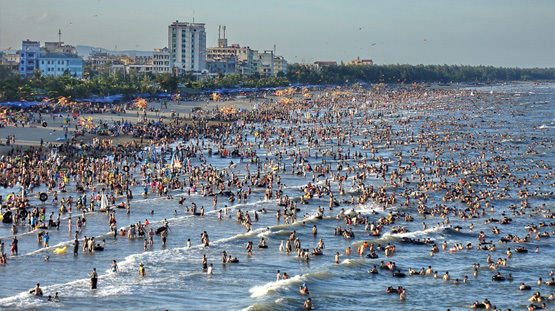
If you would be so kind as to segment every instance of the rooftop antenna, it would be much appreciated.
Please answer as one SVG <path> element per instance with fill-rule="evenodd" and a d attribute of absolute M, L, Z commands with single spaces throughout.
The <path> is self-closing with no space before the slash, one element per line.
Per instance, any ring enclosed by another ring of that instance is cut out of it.
<path fill-rule="evenodd" d="M 274 43 L 274 47 L 273 52 L 275 55 L 276 51 L 276 46 Z"/>
<path fill-rule="evenodd" d="M 59 43 L 58 41 L 60 47 L 61 45 L 61 37 L 62 33 L 60 28 L 58 33 L 59 37 Z"/>
<path fill-rule="evenodd" d="M 218 36 L 219 41 L 221 38 L 221 25 L 219 25 Z"/>
<path fill-rule="evenodd" d="M 193 9 L 193 16 L 192 17 L 193 23 L 195 23 L 194 18 L 194 13 L 195 13 Z"/>
<path fill-rule="evenodd" d="M 226 29 L 226 27 L 224 24 L 223 29 L 223 36 L 224 40 L 226 37 L 225 33 Z"/>

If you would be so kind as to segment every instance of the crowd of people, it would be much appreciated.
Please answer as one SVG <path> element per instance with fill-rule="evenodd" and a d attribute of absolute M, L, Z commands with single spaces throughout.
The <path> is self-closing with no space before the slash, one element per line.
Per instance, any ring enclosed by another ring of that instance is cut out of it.
<path fill-rule="evenodd" d="M 213 209 L 218 210 L 218 218 L 228 214 L 227 206 L 252 200 L 254 188 L 264 188 L 264 200 L 278 201 L 277 220 L 287 224 L 302 221 L 311 215 L 297 215 L 314 198 L 329 200 L 327 211 L 319 205 L 316 214 L 321 218 L 328 214 L 345 223 L 345 229 L 338 227 L 334 234 L 355 241 L 352 226 L 363 225 L 369 236 L 378 237 L 390 228 L 393 234 L 408 232 L 400 223 L 421 219 L 424 227 L 450 227 L 450 217 L 465 221 L 469 227 L 453 229 L 473 231 L 474 223 L 489 218 L 485 223 L 506 224 L 516 217 L 555 217 L 548 205 L 531 205 L 533 199 L 549 198 L 554 194 L 546 189 L 555 185 L 555 170 L 542 160 L 526 164 L 511 154 L 514 146 L 497 143 L 515 137 L 514 133 L 492 134 L 471 131 L 476 121 L 461 110 L 461 105 L 471 105 L 487 98 L 504 101 L 491 94 L 459 89 L 433 90 L 420 88 L 385 89 L 325 92 L 310 101 L 299 100 L 287 104 L 269 101 L 250 111 L 240 111 L 215 120 L 203 117 L 192 120 L 176 116 L 168 122 L 125 124 L 131 129 L 123 134 L 138 135 L 142 143 L 132 140 L 119 146 L 107 139 L 96 139 L 90 143 L 70 141 L 11 152 L 0 157 L 0 185 L 15 190 L 1 201 L 3 222 L 13 223 L 11 257 L 18 254 L 18 229 L 37 230 L 46 248 L 49 244 L 48 230 L 60 230 L 60 215 L 69 215 L 68 231 L 75 230 L 74 253 L 77 257 L 80 242 L 89 253 L 103 248 L 93 237 L 80 239 L 86 225 L 86 212 L 105 212 L 110 214 L 110 231 L 118 235 L 116 216 L 111 210 L 121 208 L 129 212 L 134 194 L 130 188 L 141 187 L 144 195 L 173 199 L 172 193 L 195 193 L 213 197 Z M 481 232 L 476 249 L 496 250 L 492 240 L 502 236 L 508 242 L 521 244 L 552 237 L 545 222 L 527 226 L 525 234 L 507 233 L 496 227 L 488 234 Z M 294 230 L 279 250 L 288 253 L 294 251 L 306 261 L 323 253 L 324 243 L 322 239 L 315 249 L 304 248 Z M 118 231 L 122 236 L 144 238 L 144 251 L 152 245 L 154 232 L 146 223 L 139 223 Z M 355 253 L 363 258 L 377 258 L 382 251 L 385 257 L 394 256 L 397 245 L 377 246 L 365 242 Z M 285 195 L 282 177 L 287 175 L 306 180 L 306 184 L 300 188 L 298 200 Z M 432 248 L 430 257 L 441 251 L 457 251 L 474 249 L 472 245 L 448 245 L 444 242 L 440 251 L 434 241 L 402 241 Z M 237 209 L 236 219 L 249 232 L 254 224 L 266 211 L 250 212 Z M 243 164 L 245 173 L 240 175 L 230 170 L 219 170 L 208 163 L 212 155 L 230 159 L 229 167 Z M 357 211 L 356 207 L 371 202 L 384 211 L 380 219 Z M 520 203 L 499 211 L 492 202 L 509 197 L 519 197 Z M 527 143 L 528 154 L 533 154 L 535 147 L 554 149 L 553 139 Z M 493 270 L 510 263 L 512 252 L 508 249 L 506 258 L 494 262 L 488 257 L 484 264 Z M 43 193 L 56 211 L 31 206 L 33 194 L 43 200 Z M 441 109 L 454 115 L 444 119 L 431 118 L 427 111 Z M 193 215 L 204 216 L 205 206 L 198 207 L 193 203 L 186 210 Z M 160 231 L 162 245 L 166 244 L 170 227 L 165 222 Z M 487 300 L 474 303 L 473 308 L 497 309 Z M 400 151 L 384 157 L 384 152 L 411 144 L 409 153 Z M 89 275 L 93 290 L 98 286 L 98 274 L 95 268 Z M 213 267 L 204 255 L 201 268 L 211 275 Z M 408 270 L 408 275 L 435 273 L 430 269 Z M 239 261 L 223 251 L 222 264 Z M 210 247 L 207 231 L 201 233 L 201 244 Z M 383 266 L 395 276 L 401 276 L 399 269 Z M 253 256 L 253 241 L 248 241 L 246 253 Z M 396 292 L 403 301 L 408 299 L 406 289 Z M 412 115 L 398 116 L 400 109 L 411 110 Z M 304 283 L 299 292 L 307 296 L 309 288 Z M 312 300 L 308 298 L 303 308 L 313 309 Z M 6 265 L 7 259 L 2 241 L 2 263 Z M 142 263 L 139 268 L 140 277 L 147 276 Z M 34 190 L 45 185 L 48 190 L 39 194 Z M 266 150 L 266 157 L 259 157 L 256 150 Z M 453 132 L 439 135 L 448 125 Z M 257 248 L 268 248 L 263 238 Z M 443 281 L 453 282 L 446 271 Z M 117 121 L 113 126 L 122 127 L 124 122 Z M 311 232 L 315 237 L 318 233 L 315 225 Z M 333 262 L 340 263 L 338 251 Z M 394 205 L 405 209 L 391 210 Z M 344 254 L 351 256 L 350 247 Z M 425 223 L 432 218 L 435 224 Z"/>

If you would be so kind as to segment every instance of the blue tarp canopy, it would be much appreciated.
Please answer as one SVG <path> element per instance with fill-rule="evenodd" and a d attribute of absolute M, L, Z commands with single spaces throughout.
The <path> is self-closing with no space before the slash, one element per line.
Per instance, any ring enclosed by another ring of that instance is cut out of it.
<path fill-rule="evenodd" d="M 156 96 L 158 98 L 171 98 L 173 95 L 169 93 L 157 93 Z"/>
<path fill-rule="evenodd" d="M 110 96 L 98 97 L 79 99 L 74 100 L 77 101 L 82 102 L 101 103 L 112 103 L 116 101 L 120 101 L 123 99 L 123 95 L 112 95 Z"/>
<path fill-rule="evenodd" d="M 31 107 L 42 104 L 48 104 L 50 103 L 35 101 L 30 102 L 20 101 L 16 101 L 14 102 L 8 102 L 0 103 L 0 106 L 5 107 L 15 108 L 19 108 L 23 109 Z"/>

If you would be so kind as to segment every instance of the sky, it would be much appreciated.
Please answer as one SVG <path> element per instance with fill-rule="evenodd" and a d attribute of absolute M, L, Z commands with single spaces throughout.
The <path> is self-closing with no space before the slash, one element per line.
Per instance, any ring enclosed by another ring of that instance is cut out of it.
<path fill-rule="evenodd" d="M 43 42 L 58 40 L 58 29 L 62 30 L 62 41 L 71 45 L 85 45 L 113 50 L 140 50 L 147 51 L 168 46 L 168 25 L 175 21 L 206 23 L 207 47 L 217 46 L 218 26 L 225 25 L 228 44 L 235 43 L 257 50 L 272 50 L 276 45 L 276 54 L 284 56 L 289 63 L 312 63 L 316 61 L 328 61 L 347 62 L 356 58 L 371 59 L 377 64 L 414 64 L 485 65 L 508 67 L 555 67 L 555 0 L 311 0 L 42 0 L 0 0 L 0 50 L 21 48 L 21 41 L 27 39 Z"/>

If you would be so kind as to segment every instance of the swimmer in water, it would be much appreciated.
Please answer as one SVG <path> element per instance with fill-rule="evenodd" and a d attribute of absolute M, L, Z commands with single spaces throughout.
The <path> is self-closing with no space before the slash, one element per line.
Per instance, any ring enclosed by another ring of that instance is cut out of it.
<path fill-rule="evenodd" d="M 40 289 L 40 285 L 41 284 L 37 283 L 35 289 L 34 287 L 31 291 L 30 289 L 30 293 L 36 296 L 42 296 L 43 294 L 41 287 Z"/>
<path fill-rule="evenodd" d="M 139 268 L 139 275 L 140 277 L 144 277 L 146 274 L 145 267 L 144 269 L 144 264 L 142 263 L 140 263 Z"/>
<path fill-rule="evenodd" d="M 406 291 L 404 288 L 400 294 L 400 300 L 402 301 L 406 300 Z"/>
<path fill-rule="evenodd" d="M 89 272 L 88 275 L 91 279 L 90 281 L 91 285 L 91 289 L 97 289 L 98 273 L 97 275 L 96 268 L 93 268 L 93 270 L 90 274 Z"/>
<path fill-rule="evenodd" d="M 311 298 L 310 297 L 308 298 L 307 299 L 303 305 L 303 308 L 306 310 L 313 310 L 314 308 L 312 304 Z"/>
<path fill-rule="evenodd" d="M 113 259 L 112 264 L 110 270 L 112 273 L 116 273 L 120 271 L 119 270 L 118 266 L 115 259 L 114 261 Z"/>
<path fill-rule="evenodd" d="M 301 295 L 308 295 L 309 293 L 308 287 L 307 287 L 306 283 L 304 283 L 300 286 L 299 291 Z"/>

